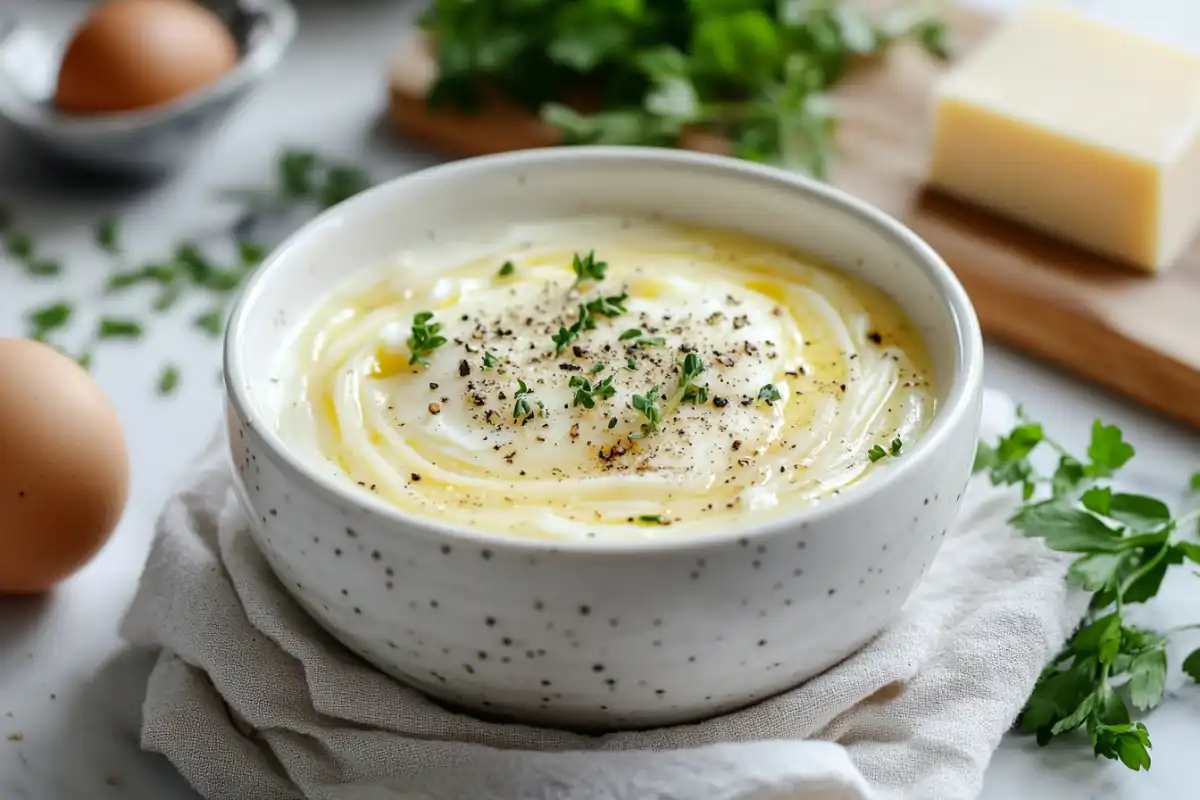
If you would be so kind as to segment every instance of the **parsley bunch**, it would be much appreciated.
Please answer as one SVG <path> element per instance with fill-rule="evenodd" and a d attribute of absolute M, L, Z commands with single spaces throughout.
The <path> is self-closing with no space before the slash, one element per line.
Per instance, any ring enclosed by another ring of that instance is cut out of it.
<path fill-rule="evenodd" d="M 1096 755 L 1118 760 L 1133 770 L 1149 769 L 1151 744 L 1146 725 L 1131 718 L 1131 709 L 1142 713 L 1162 704 L 1167 671 L 1168 636 L 1129 624 L 1124 615 L 1128 605 L 1146 602 L 1156 595 L 1170 566 L 1190 562 L 1200 565 L 1200 546 L 1190 525 L 1198 511 L 1174 517 L 1166 504 L 1154 497 L 1113 491 L 1109 481 L 1135 454 L 1118 428 L 1095 421 L 1085 460 L 1074 456 L 1019 411 L 1020 423 L 993 445 L 980 443 L 974 470 L 987 472 L 993 485 L 1021 485 L 1025 503 L 1010 522 L 1026 536 L 1040 538 L 1052 550 L 1077 554 L 1066 575 L 1070 584 L 1092 593 L 1089 611 L 1081 626 L 1041 675 L 1017 723 L 1022 731 L 1035 734 L 1040 745 L 1082 726 L 1089 736 Z M 1043 445 L 1058 454 L 1057 467 L 1050 476 L 1040 475 L 1030 461 L 1030 454 Z M 1199 648 L 1184 659 L 1183 668 L 1193 679 L 1200 680 Z M 1200 488 L 1199 474 L 1192 476 L 1192 489 Z"/>
<path fill-rule="evenodd" d="M 688 132 L 712 133 L 729 139 L 735 155 L 824 175 L 829 162 L 834 118 L 825 94 L 858 58 L 881 53 L 898 40 L 911 39 L 937 58 L 948 57 L 945 26 L 915 4 L 877 20 L 838 0 L 453 0 L 435 0 L 420 21 L 436 47 L 439 77 L 428 99 L 431 107 L 452 106 L 469 111 L 479 106 L 481 83 L 491 83 L 562 130 L 565 143 L 677 146 Z M 582 94 L 590 100 L 582 105 L 562 104 Z"/>

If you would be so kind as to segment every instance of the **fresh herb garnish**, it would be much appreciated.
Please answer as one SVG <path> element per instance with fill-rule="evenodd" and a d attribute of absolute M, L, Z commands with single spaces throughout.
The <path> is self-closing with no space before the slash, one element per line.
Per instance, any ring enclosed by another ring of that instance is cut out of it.
<path fill-rule="evenodd" d="M 643 336 L 643 331 L 636 328 L 632 328 L 624 331 L 618 336 L 618 341 L 625 341 L 639 338 Z"/>
<path fill-rule="evenodd" d="M 24 261 L 32 257 L 34 252 L 34 245 L 32 237 L 27 233 L 20 231 L 12 231 L 7 234 L 5 244 L 7 252 L 13 257 L 19 260 Z"/>
<path fill-rule="evenodd" d="M 194 321 L 195 327 L 200 330 L 213 337 L 220 337 L 224 331 L 224 312 L 220 309 L 215 309 L 198 316 Z"/>
<path fill-rule="evenodd" d="M 619 295 L 597 298 L 587 303 L 586 306 L 590 314 L 597 316 L 615 317 L 628 312 L 623 304 L 628 298 L 628 294 L 623 292 Z"/>
<path fill-rule="evenodd" d="M 663 525 L 667 524 L 662 519 L 661 515 L 641 515 L 636 518 L 639 523 L 648 524 Z"/>
<path fill-rule="evenodd" d="M 102 340 L 109 339 L 135 339 L 140 338 L 143 332 L 143 326 L 135 320 L 125 318 L 103 317 L 99 321 L 96 333 L 97 338 Z"/>
<path fill-rule="evenodd" d="M 1009 522 L 1025 536 L 1039 538 L 1052 550 L 1077 554 L 1066 575 L 1069 583 L 1093 594 L 1088 613 L 1078 631 L 1042 673 L 1018 721 L 1021 731 L 1035 734 L 1040 745 L 1082 726 L 1088 733 L 1095 755 L 1118 760 L 1133 770 L 1149 769 L 1151 741 L 1145 723 L 1131 721 L 1130 707 L 1144 713 L 1163 702 L 1169 637 L 1128 623 L 1124 613 L 1130 604 L 1144 603 L 1156 595 L 1170 566 L 1190 561 L 1200 565 L 1200 546 L 1182 535 L 1200 510 L 1173 517 L 1166 503 L 1149 496 L 1114 492 L 1109 481 L 1135 454 L 1117 427 L 1094 422 L 1086 458 L 1076 458 L 1018 410 L 1019 424 L 993 444 L 979 443 L 974 470 L 987 473 L 993 484 L 1022 486 L 1023 505 Z M 1040 446 L 1049 447 L 1059 458 L 1052 475 L 1038 474 L 1029 455 Z M 1184 658 L 1185 672 L 1200 680 L 1200 649 Z M 1200 485 L 1195 475 L 1191 485 Z"/>
<path fill-rule="evenodd" d="M 32 311 L 27 316 L 30 338 L 42 341 L 50 333 L 67 325 L 72 316 L 73 310 L 72 306 L 64 302 L 59 302 Z"/>
<path fill-rule="evenodd" d="M 515 264 L 510 260 L 506 260 L 499 269 L 497 274 L 501 277 L 511 276 L 515 271 Z"/>
<path fill-rule="evenodd" d="M 174 392 L 178 385 L 180 377 L 179 369 L 173 365 L 165 365 L 161 371 L 158 380 L 157 388 L 160 396 L 165 396 Z"/>
<path fill-rule="evenodd" d="M 874 463 L 890 455 L 894 457 L 900 455 L 902 448 L 902 441 L 897 437 L 892 442 L 888 450 L 884 450 L 884 448 L 877 444 L 871 447 L 868 452 L 868 457 L 871 462 Z"/>
<path fill-rule="evenodd" d="M 608 266 L 606 262 L 596 260 L 594 249 L 585 255 L 573 254 L 572 269 L 576 277 L 572 289 L 587 281 L 599 281 L 603 280 Z"/>
<path fill-rule="evenodd" d="M 513 414 L 513 420 L 526 421 L 534 416 L 533 394 L 523 380 L 518 379 L 518 388 L 515 394 L 515 402 Z"/>
<path fill-rule="evenodd" d="M 626 369 L 630 371 L 637 371 L 638 367 L 636 360 L 629 356 L 626 360 Z"/>
<path fill-rule="evenodd" d="M 249 241 L 239 240 L 237 244 L 242 267 L 248 270 L 256 267 L 262 262 L 266 255 L 266 249 L 263 245 Z"/>
<path fill-rule="evenodd" d="M 569 327 L 560 327 L 559 331 L 551 336 L 556 348 L 556 354 L 561 354 L 568 344 L 577 339 L 583 330 L 589 330 L 595 328 L 595 322 L 584 304 L 578 304 L 578 319 Z"/>
<path fill-rule="evenodd" d="M 490 352 L 485 350 L 483 355 L 482 364 L 482 369 L 485 371 L 489 371 L 500 365 L 500 359 Z"/>
<path fill-rule="evenodd" d="M 781 395 L 775 384 L 769 383 L 761 387 L 757 395 L 757 399 L 765 403 L 769 406 L 782 399 Z"/>
<path fill-rule="evenodd" d="M 435 0 L 420 20 L 436 51 L 439 76 L 428 97 L 431 108 L 450 106 L 469 113 L 482 105 L 481 85 L 494 86 L 563 131 L 564 144 L 679 146 L 690 133 L 717 134 L 730 140 L 734 155 L 824 175 L 831 160 L 834 117 L 827 95 L 857 59 L 883 53 L 898 40 L 912 40 L 936 58 L 947 56 L 945 26 L 913 4 L 877 20 L 845 2 L 814 2 L 658 0 L 652 2 L 583 2 L 568 0 L 496 4 L 467 0 Z M 562 103 L 579 85 L 606 87 L 594 112 L 584 114 Z"/>
<path fill-rule="evenodd" d="M 678 402 L 689 404 L 702 404 L 707 402 L 708 396 L 708 385 L 697 385 L 694 380 L 706 369 L 699 357 L 694 353 L 688 353 L 680 366 L 681 372 L 677 392 Z"/>
<path fill-rule="evenodd" d="M 597 399 L 603 400 L 611 398 L 616 391 L 613 385 L 613 376 L 608 376 L 594 385 L 587 379 L 579 375 L 573 375 L 569 382 L 570 388 L 574 389 L 573 406 L 583 406 L 587 409 L 593 409 Z"/>
<path fill-rule="evenodd" d="M 411 355 L 409 365 L 429 365 L 426 356 L 447 342 L 446 338 L 440 335 L 441 323 L 433 322 L 434 314 L 428 311 L 423 311 L 415 314 L 412 322 L 411 335 L 407 341 Z"/>
<path fill-rule="evenodd" d="M 640 329 L 633 328 L 623 331 L 618 337 L 618 341 L 631 341 L 627 347 L 658 347 L 665 346 L 666 342 L 664 337 L 658 336 L 648 336 Z"/>
<path fill-rule="evenodd" d="M 603 371 L 605 369 L 605 365 L 600 362 L 596 362 L 588 371 L 592 374 L 596 374 Z"/>
<path fill-rule="evenodd" d="M 662 420 L 662 411 L 660 405 L 660 386 L 654 385 L 643 395 L 633 395 L 631 402 L 633 409 L 642 415 L 646 421 L 642 423 L 640 433 L 631 434 L 631 438 L 642 438 L 658 431 Z"/>
<path fill-rule="evenodd" d="M 114 216 L 107 216 L 98 222 L 94 230 L 94 240 L 99 247 L 110 254 L 119 254 L 121 250 L 119 239 L 119 220 Z"/>
<path fill-rule="evenodd" d="M 59 261 L 51 259 L 30 259 L 25 266 L 25 270 L 28 275 L 35 277 L 54 277 L 60 275 L 62 271 L 62 267 Z"/>

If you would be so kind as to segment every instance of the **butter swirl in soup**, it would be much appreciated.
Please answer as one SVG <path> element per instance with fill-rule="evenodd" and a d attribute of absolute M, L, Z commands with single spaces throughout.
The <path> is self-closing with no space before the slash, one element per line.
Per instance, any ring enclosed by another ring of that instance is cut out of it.
<path fill-rule="evenodd" d="M 775 245 L 733 235 L 648 222 L 578 219 L 516 226 L 484 242 L 412 250 L 317 311 L 290 354 L 294 369 L 280 432 L 351 481 L 407 512 L 475 529 L 530 537 L 595 539 L 678 536 L 786 511 L 836 493 L 890 458 L 899 457 L 925 431 L 935 409 L 925 346 L 896 305 L 881 292 Z"/>

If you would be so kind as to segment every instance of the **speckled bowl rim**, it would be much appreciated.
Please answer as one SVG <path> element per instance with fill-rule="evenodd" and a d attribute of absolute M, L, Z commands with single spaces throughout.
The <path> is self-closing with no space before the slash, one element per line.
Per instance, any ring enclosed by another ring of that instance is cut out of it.
<path fill-rule="evenodd" d="M 234 414 L 262 444 L 268 457 L 315 495 L 344 508 L 355 508 L 396 529 L 397 534 L 426 536 L 435 539 L 543 553 L 548 551 L 621 555 L 664 553 L 780 534 L 799 525 L 836 516 L 904 480 L 936 457 L 974 407 L 982 388 L 984 348 L 977 316 L 965 290 L 947 264 L 926 242 L 892 216 L 845 192 L 794 173 L 728 157 L 657 148 L 587 146 L 536 149 L 470 158 L 426 168 L 380 184 L 318 215 L 277 247 L 251 277 L 234 306 L 226 331 L 224 345 L 225 392 Z M 925 435 L 898 459 L 834 496 L 769 520 L 700 533 L 650 539 L 533 539 L 479 530 L 405 512 L 330 475 L 323 474 L 294 454 L 272 425 L 250 413 L 253 406 L 240 346 L 247 320 L 263 294 L 266 276 L 307 244 L 311 237 L 377 204 L 401 182 L 413 180 L 431 181 L 495 167 L 503 162 L 515 167 L 630 162 L 636 165 L 685 167 L 762 183 L 800 193 L 827 204 L 873 228 L 911 258 L 925 274 L 951 313 L 955 338 L 954 373 L 946 399 Z"/>

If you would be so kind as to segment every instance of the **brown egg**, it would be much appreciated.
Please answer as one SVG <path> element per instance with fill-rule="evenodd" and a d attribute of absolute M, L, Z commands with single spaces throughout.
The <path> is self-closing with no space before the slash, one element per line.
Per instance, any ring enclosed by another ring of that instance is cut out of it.
<path fill-rule="evenodd" d="M 233 69 L 238 59 L 238 45 L 222 21 L 211 11 L 190 0 L 111 0 L 97 4 L 77 30 L 62 59 L 54 101 L 58 109 L 79 114 L 97 114 L 135 110 L 163 104 L 211 84 Z"/>
<path fill-rule="evenodd" d="M 121 517 L 128 495 L 129 461 L 120 423 L 111 404 L 89 374 L 74 361 L 42 343 L 21 339 L 0 339 L 0 592 L 25 594 L 43 592 L 81 568 L 103 545 Z"/>

